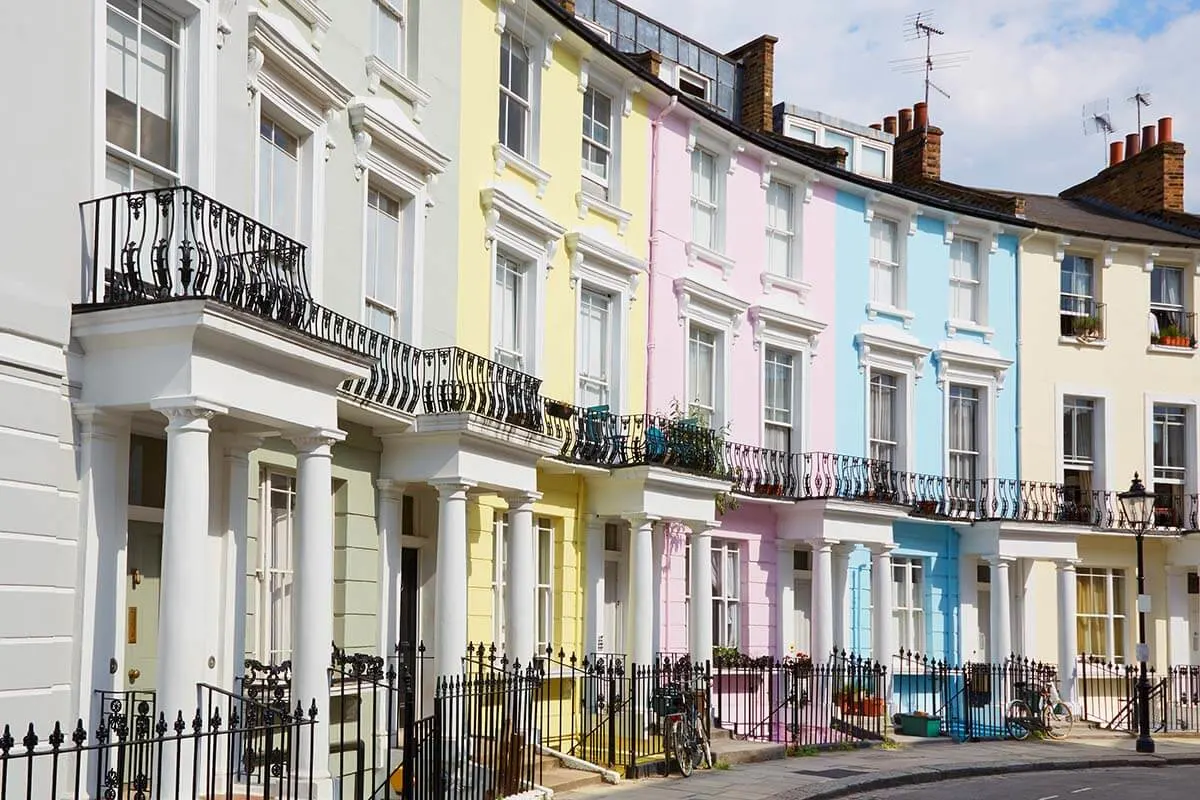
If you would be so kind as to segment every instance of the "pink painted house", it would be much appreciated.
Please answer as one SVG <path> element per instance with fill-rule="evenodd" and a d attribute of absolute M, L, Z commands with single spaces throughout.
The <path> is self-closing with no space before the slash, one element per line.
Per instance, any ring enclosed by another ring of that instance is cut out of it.
<path fill-rule="evenodd" d="M 809 169 L 730 134 L 679 103 L 662 110 L 654 135 L 648 413 L 676 413 L 726 432 L 727 439 L 792 455 L 775 458 L 801 459 L 800 453 L 833 450 L 833 427 L 812 421 L 833 420 L 834 353 L 821 354 L 820 342 L 832 339 L 835 190 L 820 183 Z M 798 551 L 778 536 L 780 517 L 795 504 L 769 499 L 740 497 L 739 507 L 725 510 L 713 535 L 713 645 L 757 656 L 809 651 L 807 590 L 808 548 Z M 689 528 L 667 525 L 661 547 L 660 619 L 656 649 L 660 652 L 688 652 Z M 761 453 L 747 451 L 745 463 L 729 465 L 755 475 L 753 482 L 770 484 Z M 762 38 L 744 48 L 769 48 L 774 42 Z"/>

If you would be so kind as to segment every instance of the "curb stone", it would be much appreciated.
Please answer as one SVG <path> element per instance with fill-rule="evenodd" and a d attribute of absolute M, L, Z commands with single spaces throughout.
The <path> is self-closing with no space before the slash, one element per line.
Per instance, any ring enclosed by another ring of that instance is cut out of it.
<path fill-rule="evenodd" d="M 1097 757 L 1066 759 L 1055 761 L 1004 761 L 962 766 L 920 767 L 907 770 L 848 778 L 814 786 L 788 790 L 773 796 L 770 800 L 830 800 L 869 791 L 1010 773 L 1048 772 L 1077 770 L 1138 767 L 1146 768 L 1167 766 L 1200 765 L 1200 754 L 1127 756 L 1103 758 Z"/>

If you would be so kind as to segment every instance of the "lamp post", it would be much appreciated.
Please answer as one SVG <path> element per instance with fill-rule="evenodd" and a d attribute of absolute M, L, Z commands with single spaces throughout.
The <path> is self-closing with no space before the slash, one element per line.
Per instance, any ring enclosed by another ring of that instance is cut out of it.
<path fill-rule="evenodd" d="M 1138 736 L 1135 750 L 1140 753 L 1155 753 L 1155 743 L 1151 736 L 1149 703 L 1150 689 L 1147 664 L 1149 652 L 1146 642 L 1145 611 L 1145 585 L 1143 547 L 1144 532 L 1150 523 L 1154 500 L 1154 495 L 1146 489 L 1136 471 L 1129 490 L 1118 494 L 1122 514 L 1134 531 L 1136 539 L 1137 557 L 1138 622 L 1139 638 L 1137 648 L 1137 659 L 1140 663 L 1139 677 L 1137 686 Z"/>

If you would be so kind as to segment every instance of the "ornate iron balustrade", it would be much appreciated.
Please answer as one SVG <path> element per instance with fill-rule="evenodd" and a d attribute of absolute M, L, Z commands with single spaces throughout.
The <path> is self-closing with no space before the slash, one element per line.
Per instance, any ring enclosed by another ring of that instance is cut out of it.
<path fill-rule="evenodd" d="M 429 414 L 472 413 L 540 433 L 543 426 L 543 400 L 540 394 L 541 380 L 495 361 L 458 347 L 447 347 L 423 351 L 421 358 L 422 370 L 422 393 L 424 412 Z"/>

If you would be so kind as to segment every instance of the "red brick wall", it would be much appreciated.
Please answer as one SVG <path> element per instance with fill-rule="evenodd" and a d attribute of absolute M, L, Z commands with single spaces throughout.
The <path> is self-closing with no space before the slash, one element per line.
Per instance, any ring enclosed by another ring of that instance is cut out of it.
<path fill-rule="evenodd" d="M 1107 168 L 1091 179 L 1063 191 L 1062 197 L 1089 199 L 1135 213 L 1152 213 L 1166 211 L 1183 212 L 1185 148 L 1181 142 L 1169 141 L 1142 151 L 1134 156 Z"/>
<path fill-rule="evenodd" d="M 757 132 L 768 132 L 773 130 L 773 92 L 774 48 L 778 38 L 768 35 L 764 35 L 728 53 L 726 57 L 743 62 L 742 83 L 741 123 Z"/>
<path fill-rule="evenodd" d="M 917 185 L 925 181 L 938 181 L 941 177 L 941 141 L 943 133 L 941 129 L 930 125 L 926 130 L 913 129 L 896 137 L 893 148 L 893 181 L 900 184 Z"/>

